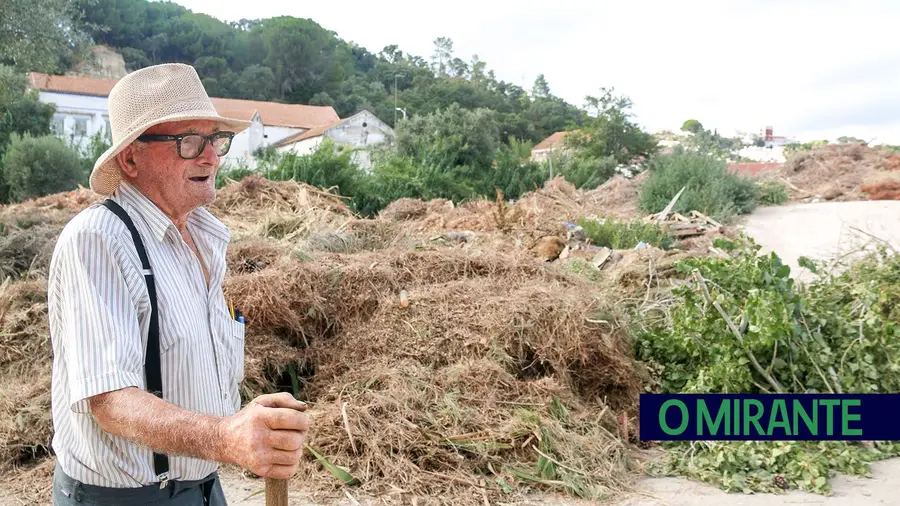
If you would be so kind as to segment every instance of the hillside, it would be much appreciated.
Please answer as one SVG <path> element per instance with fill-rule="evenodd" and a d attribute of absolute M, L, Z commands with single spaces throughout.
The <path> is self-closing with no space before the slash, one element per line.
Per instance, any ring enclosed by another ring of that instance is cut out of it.
<path fill-rule="evenodd" d="M 129 70 L 166 62 L 179 62 L 195 65 L 211 96 L 333 106 L 342 118 L 366 108 L 394 126 L 396 83 L 397 105 L 411 115 L 423 115 L 446 107 L 455 102 L 466 109 L 486 108 L 501 112 L 508 136 L 536 142 L 572 123 L 581 125 L 585 112 L 553 95 L 542 76 L 538 78 L 532 91 L 498 79 L 476 55 L 469 59 L 453 54 L 453 42 L 445 38 L 435 39 L 435 56 L 429 59 L 405 53 L 395 45 L 387 46 L 375 54 L 365 48 L 345 42 L 333 32 L 311 20 L 287 16 L 227 23 L 170 2 L 149 2 L 145 0 L 76 0 L 84 15 L 80 24 L 96 44 L 108 45 L 121 53 Z"/>

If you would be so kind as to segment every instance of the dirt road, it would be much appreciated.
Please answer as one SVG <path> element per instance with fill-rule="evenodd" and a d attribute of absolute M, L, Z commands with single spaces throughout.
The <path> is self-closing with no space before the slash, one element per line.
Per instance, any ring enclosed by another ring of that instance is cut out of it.
<path fill-rule="evenodd" d="M 808 270 L 799 268 L 797 259 L 801 256 L 830 261 L 835 258 L 874 244 L 881 240 L 889 242 L 894 248 L 900 250 L 900 201 L 860 201 L 856 202 L 830 202 L 759 208 L 749 216 L 742 219 L 742 229 L 763 247 L 763 253 L 775 251 L 800 279 L 809 280 L 813 276 Z"/>
<path fill-rule="evenodd" d="M 691 506 L 705 504 L 720 506 L 779 506 L 798 505 L 821 506 L 873 506 L 900 505 L 900 458 L 873 463 L 873 478 L 836 476 L 831 479 L 833 490 L 831 497 L 795 491 L 780 495 L 770 494 L 728 494 L 716 488 L 681 478 L 647 478 L 639 481 L 640 493 L 625 499 L 604 504 L 610 506 Z M 264 494 L 247 498 L 256 492 L 263 490 L 263 481 L 244 478 L 235 472 L 226 472 L 223 479 L 230 506 L 265 506 Z M 563 499 L 557 496 L 532 498 L 526 502 L 510 503 L 518 506 L 544 504 L 555 506 L 584 506 L 597 503 Z M 348 498 L 337 503 L 320 501 L 306 494 L 292 492 L 290 506 L 342 505 L 351 506 L 355 504 Z M 353 497 L 364 505 L 383 504 L 376 500 Z"/>

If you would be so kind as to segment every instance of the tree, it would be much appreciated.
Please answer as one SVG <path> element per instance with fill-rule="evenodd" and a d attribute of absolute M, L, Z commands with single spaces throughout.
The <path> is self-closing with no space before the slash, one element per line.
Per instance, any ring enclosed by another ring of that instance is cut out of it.
<path fill-rule="evenodd" d="M 549 98 L 551 95 L 549 85 L 545 78 L 543 74 L 539 74 L 537 77 L 533 86 L 532 95 L 537 98 Z"/>
<path fill-rule="evenodd" d="M 865 143 L 865 141 L 861 139 L 851 136 L 840 136 L 842 137 L 838 137 L 837 142 L 841 144 L 858 143 Z"/>
<path fill-rule="evenodd" d="M 73 0 L 41 0 L 37 6 L 33 0 L 3 0 L 0 18 L 0 64 L 10 65 L 22 71 L 37 71 L 49 73 L 56 73 L 66 69 L 76 62 L 86 57 L 89 41 L 86 35 L 80 28 L 80 16 Z"/>
<path fill-rule="evenodd" d="M 445 37 L 439 37 L 434 40 L 435 49 L 432 55 L 432 69 L 436 77 L 444 77 L 448 76 L 448 69 L 452 60 L 453 44 L 452 39 Z"/>
<path fill-rule="evenodd" d="M 682 131 L 691 133 L 696 134 L 700 132 L 704 131 L 703 125 L 697 120 L 693 119 L 689 119 L 684 122 L 681 128 Z"/>
<path fill-rule="evenodd" d="M 632 119 L 632 115 L 629 111 L 632 104 L 628 97 L 614 95 L 614 89 L 601 88 L 602 94 L 598 97 L 586 96 L 587 108 L 594 113 L 588 117 L 579 131 L 566 136 L 566 143 L 582 151 L 583 155 L 595 158 L 613 157 L 619 164 L 626 164 L 640 158 L 646 158 L 656 153 L 658 146 L 657 140 L 650 134 L 642 130 Z"/>
<path fill-rule="evenodd" d="M 0 65 L 0 157 L 2 157 L 13 134 L 29 134 L 35 136 L 50 134 L 50 122 L 55 110 L 54 106 L 39 101 L 35 90 L 29 90 L 26 75 L 17 72 L 11 67 Z"/>

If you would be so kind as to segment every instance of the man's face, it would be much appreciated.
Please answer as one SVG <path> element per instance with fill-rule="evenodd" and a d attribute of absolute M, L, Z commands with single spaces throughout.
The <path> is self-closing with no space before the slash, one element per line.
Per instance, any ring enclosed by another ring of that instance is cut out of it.
<path fill-rule="evenodd" d="M 208 141 L 201 154 L 194 159 L 184 159 L 179 155 L 177 142 L 172 140 L 159 142 L 138 142 L 128 148 L 129 153 L 123 153 L 126 160 L 130 158 L 135 163 L 123 165 L 123 174 L 126 180 L 142 191 L 173 219 L 183 217 L 198 207 L 208 205 L 215 200 L 215 179 L 219 164 L 219 158 Z M 174 135 L 196 133 L 206 136 L 218 131 L 218 123 L 207 120 L 191 120 L 160 124 L 150 128 L 143 133 L 157 135 Z"/>

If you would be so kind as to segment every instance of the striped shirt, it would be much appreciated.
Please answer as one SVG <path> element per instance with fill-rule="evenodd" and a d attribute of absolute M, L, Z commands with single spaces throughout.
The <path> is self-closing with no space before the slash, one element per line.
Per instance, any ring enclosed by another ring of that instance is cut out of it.
<path fill-rule="evenodd" d="M 52 257 L 48 282 L 48 309 L 53 351 L 52 391 L 53 449 L 63 470 L 74 479 L 90 485 L 124 488 L 158 483 L 152 464 L 152 450 L 103 431 L 90 413 L 88 398 L 99 394 L 132 386 L 146 390 L 143 365 L 150 320 L 150 302 L 140 260 L 132 238 L 124 223 L 108 209 L 98 204 L 85 209 L 70 221 L 62 231 Z M 121 205 L 132 218 L 145 246 L 155 279 L 158 301 L 163 399 L 180 407 L 209 415 L 228 416 L 240 409 L 238 386 L 243 377 L 244 326 L 231 318 L 221 289 L 226 270 L 225 256 L 230 234 L 226 226 L 201 207 L 188 217 L 187 227 L 211 276 L 208 286 L 198 259 L 172 222 L 154 203 L 124 181 L 111 198 Z M 218 469 L 218 463 L 186 457 L 170 456 L 170 479 L 197 480 Z"/>

